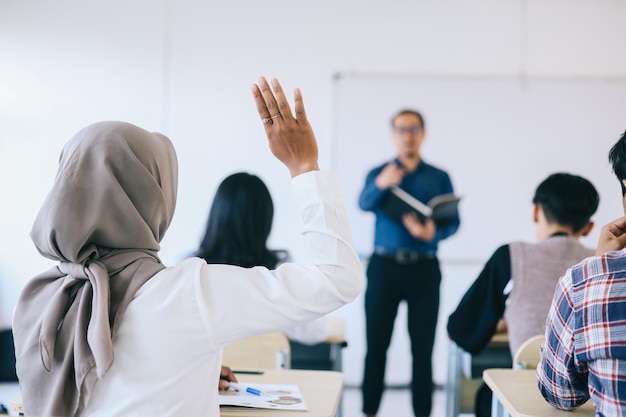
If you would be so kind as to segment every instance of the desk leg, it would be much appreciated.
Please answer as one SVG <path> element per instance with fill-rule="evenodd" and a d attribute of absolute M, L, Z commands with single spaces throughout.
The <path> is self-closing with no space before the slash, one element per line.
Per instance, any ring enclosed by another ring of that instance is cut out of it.
<path fill-rule="evenodd" d="M 449 340 L 448 347 L 448 371 L 446 387 L 446 417 L 458 417 L 460 410 L 460 405 L 461 387 L 460 385 L 462 366 L 461 350 L 454 341 Z"/>
<path fill-rule="evenodd" d="M 340 397 L 335 417 L 342 417 L 343 403 L 343 390 L 342 388 L 342 393 Z"/>
<path fill-rule="evenodd" d="M 331 365 L 331 370 L 342 372 L 342 347 L 337 343 L 331 343 L 329 347 L 329 353 Z"/>
<path fill-rule="evenodd" d="M 510 415 L 498 398 L 495 394 L 492 394 L 492 417 L 510 417 Z"/>
<path fill-rule="evenodd" d="M 330 359 L 332 364 L 331 369 L 335 371 L 342 372 L 342 352 L 343 346 L 338 343 L 330 343 Z M 343 403 L 343 389 L 340 398 L 336 414 L 336 417 L 342 417 Z"/>

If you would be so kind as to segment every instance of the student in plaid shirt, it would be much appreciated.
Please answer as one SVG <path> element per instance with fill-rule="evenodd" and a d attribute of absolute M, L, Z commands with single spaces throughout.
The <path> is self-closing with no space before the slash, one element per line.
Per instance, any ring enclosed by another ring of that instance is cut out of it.
<path fill-rule="evenodd" d="M 537 370 L 538 385 L 543 396 L 553 406 L 563 409 L 571 409 L 581 405 L 591 397 L 599 417 L 626 416 L 626 249 L 626 217 L 622 217 L 603 227 L 595 257 L 590 257 L 569 269 L 558 283 L 546 324 L 546 342 L 542 348 L 542 359 Z M 626 131 L 609 153 L 609 160 L 621 185 L 626 214 Z"/>

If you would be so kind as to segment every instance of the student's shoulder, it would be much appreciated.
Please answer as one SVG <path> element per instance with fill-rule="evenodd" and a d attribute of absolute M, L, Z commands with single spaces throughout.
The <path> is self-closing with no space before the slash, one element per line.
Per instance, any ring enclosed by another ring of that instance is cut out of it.
<path fill-rule="evenodd" d="M 490 259 L 498 259 L 506 256 L 507 257 L 511 256 L 510 255 L 510 248 L 511 244 L 514 244 L 514 242 L 510 243 L 506 243 L 502 244 L 495 249 L 492 253 L 490 257 Z"/>
<path fill-rule="evenodd" d="M 598 283 L 601 281 L 606 281 L 617 282 L 626 288 L 626 249 L 608 252 L 600 256 L 589 256 L 571 267 L 566 275 L 570 279 L 573 286 L 585 285 L 591 281 Z"/>
<path fill-rule="evenodd" d="M 181 261 L 178 264 L 164 268 L 156 274 L 143 285 L 138 294 L 172 294 L 176 292 L 185 291 L 189 288 L 193 288 L 195 278 L 200 272 L 202 265 L 206 265 L 205 260 L 195 257 L 191 257 Z"/>
<path fill-rule="evenodd" d="M 163 270 L 163 273 L 167 275 L 173 275 L 177 276 L 184 275 L 189 273 L 193 273 L 201 269 L 201 267 L 207 265 L 207 262 L 203 259 L 196 256 L 189 256 L 173 266 L 169 266 Z"/>
<path fill-rule="evenodd" d="M 491 255 L 485 265 L 485 269 L 493 271 L 500 271 L 497 273 L 503 273 L 510 274 L 511 262 L 511 253 L 510 244 L 506 243 L 499 246 Z"/>
<path fill-rule="evenodd" d="M 571 252 L 575 250 L 577 254 L 582 253 L 586 256 L 593 254 L 593 250 L 585 247 L 576 240 L 565 236 L 559 237 L 541 240 L 542 241 L 531 242 L 519 240 L 510 242 L 509 245 L 512 256 L 520 256 L 529 252 L 539 252 L 547 250 L 562 252 Z"/>

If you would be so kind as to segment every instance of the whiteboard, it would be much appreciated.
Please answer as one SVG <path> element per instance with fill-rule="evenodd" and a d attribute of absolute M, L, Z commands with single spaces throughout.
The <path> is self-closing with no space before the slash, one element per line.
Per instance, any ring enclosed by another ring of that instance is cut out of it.
<path fill-rule="evenodd" d="M 373 245 L 374 215 L 360 210 L 357 203 L 367 172 L 372 168 L 396 156 L 391 137 L 390 119 L 400 108 L 418 109 L 425 117 L 426 139 L 421 149 L 424 160 L 447 171 L 450 175 L 456 192 L 463 198 L 460 204 L 461 226 L 458 233 L 440 244 L 440 255 L 443 261 L 481 263 L 501 244 L 514 240 L 535 241 L 534 226 L 532 222 L 532 199 L 536 186 L 551 173 L 560 171 L 584 176 L 592 182 L 600 193 L 600 206 L 595 216 L 596 228 L 582 242 L 589 246 L 595 246 L 601 225 L 623 214 L 619 184 L 613 175 L 607 157 L 610 148 L 626 128 L 626 80 L 573 80 L 498 78 L 487 79 L 347 74 L 334 78 L 334 144 L 332 164 L 339 177 L 357 249 L 362 256 L 370 255 Z"/>

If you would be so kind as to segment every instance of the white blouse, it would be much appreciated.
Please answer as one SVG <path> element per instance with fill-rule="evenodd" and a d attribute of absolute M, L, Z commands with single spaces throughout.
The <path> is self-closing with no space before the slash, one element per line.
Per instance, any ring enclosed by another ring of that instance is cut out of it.
<path fill-rule="evenodd" d="M 318 318 L 354 300 L 363 289 L 364 280 L 360 262 L 352 243 L 351 234 L 335 176 L 332 172 L 314 171 L 295 177 L 291 182 L 302 218 L 302 230 L 306 246 L 306 254 L 301 261 L 281 264 L 275 271 L 263 267 L 245 268 L 227 265 L 208 265 L 200 258 L 191 258 L 160 272 L 145 284 L 128 307 L 114 341 L 114 363 L 103 378 L 97 383 L 85 413 L 86 416 L 187 416 L 219 417 L 218 393 L 217 389 L 223 346 L 235 340 L 291 327 Z"/>

